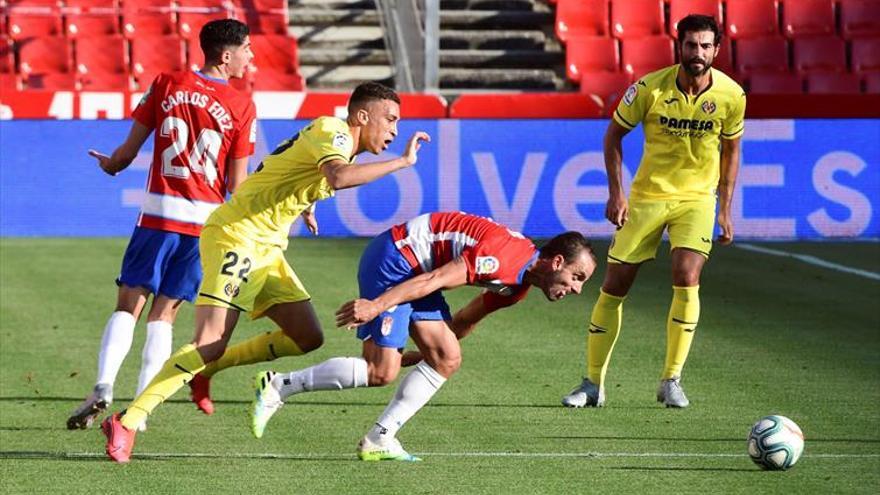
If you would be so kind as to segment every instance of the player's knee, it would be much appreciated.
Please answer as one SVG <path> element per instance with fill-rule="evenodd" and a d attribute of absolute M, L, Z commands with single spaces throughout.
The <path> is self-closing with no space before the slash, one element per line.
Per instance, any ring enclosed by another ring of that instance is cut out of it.
<path fill-rule="evenodd" d="M 452 353 L 443 356 L 437 361 L 436 365 L 431 365 L 435 370 L 442 375 L 447 378 L 459 370 L 462 360 L 461 353 Z"/>
<path fill-rule="evenodd" d="M 317 329 L 302 336 L 294 339 L 300 349 L 305 353 L 307 353 L 316 350 L 322 346 L 324 342 L 324 337 L 321 330 Z"/>
<path fill-rule="evenodd" d="M 212 343 L 197 345 L 197 349 L 204 363 L 207 364 L 218 360 L 224 353 L 227 347 L 223 341 L 212 342 Z"/>
<path fill-rule="evenodd" d="M 374 387 L 385 386 L 393 382 L 397 377 L 399 369 L 385 369 L 371 368 L 368 373 L 368 386 Z"/>

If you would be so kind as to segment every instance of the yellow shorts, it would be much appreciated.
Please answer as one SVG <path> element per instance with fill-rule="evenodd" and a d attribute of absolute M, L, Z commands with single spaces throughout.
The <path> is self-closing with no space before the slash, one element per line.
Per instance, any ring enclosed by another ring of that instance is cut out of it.
<path fill-rule="evenodd" d="M 309 300 L 310 296 L 285 258 L 283 250 L 278 246 L 252 242 L 220 227 L 211 225 L 203 229 L 200 238 L 200 250 L 203 279 L 195 304 L 234 308 L 243 312 L 250 312 L 252 318 L 259 318 L 274 304 Z"/>
<path fill-rule="evenodd" d="M 698 252 L 708 258 L 711 250 L 715 219 L 715 198 L 707 200 L 634 200 L 629 202 L 629 217 L 627 222 L 614 234 L 607 258 L 610 263 L 624 263 L 637 264 L 654 258 L 664 230 L 668 230 L 671 249 L 684 248 Z"/>

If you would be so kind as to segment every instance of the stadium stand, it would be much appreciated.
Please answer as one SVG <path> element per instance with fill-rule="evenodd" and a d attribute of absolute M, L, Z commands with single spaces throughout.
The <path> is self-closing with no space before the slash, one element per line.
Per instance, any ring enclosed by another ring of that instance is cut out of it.
<path fill-rule="evenodd" d="M 796 38 L 812 36 L 827 36 L 835 34 L 835 27 L 834 4 L 833 0 L 800 0 L 798 1 L 789 1 L 784 4 L 782 11 L 782 33 L 789 38 Z"/>
<path fill-rule="evenodd" d="M 734 39 L 763 37 L 772 36 L 778 33 L 777 0 L 736 0 L 727 2 L 726 18 L 727 34 Z"/>
<path fill-rule="evenodd" d="M 613 36 L 622 39 L 628 39 L 661 35 L 666 31 L 664 19 L 664 0 L 611 0 L 611 31 Z"/>
<path fill-rule="evenodd" d="M 571 37 L 567 45 L 566 57 L 567 77 L 574 82 L 582 81 L 582 75 L 586 73 L 607 72 L 618 72 L 620 68 L 620 55 L 617 41 L 608 37 L 585 36 Z"/>
<path fill-rule="evenodd" d="M 629 73 L 635 79 L 647 73 L 657 70 L 675 63 L 674 41 L 665 35 L 630 39 L 623 40 L 622 53 L 622 66 L 624 71 Z"/>
<path fill-rule="evenodd" d="M 253 63 L 256 69 L 256 74 L 254 78 L 254 89 L 267 90 L 279 90 L 296 91 L 304 89 L 305 84 L 298 68 L 297 46 L 294 38 L 281 35 L 251 35 L 251 44 L 255 57 Z"/>
<path fill-rule="evenodd" d="M 56 5 L 35 5 L 24 3 L 15 3 L 8 7 L 7 19 L 9 32 L 13 39 L 22 40 L 27 38 L 57 36 L 62 35 L 62 20 L 60 11 Z"/>
<path fill-rule="evenodd" d="M 737 72 L 742 75 L 747 75 L 758 72 L 785 72 L 789 70 L 787 41 L 780 36 L 738 40 L 736 46 L 736 60 Z"/>
<path fill-rule="evenodd" d="M 880 37 L 880 2 L 873 0 L 840 0 L 840 13 L 841 33 L 844 38 L 849 39 L 863 37 Z"/>
<path fill-rule="evenodd" d="M 836 73 L 814 73 L 807 76 L 806 81 L 808 93 L 813 94 L 857 94 L 861 92 L 861 82 L 859 76 L 855 74 L 846 73 L 842 74 Z"/>
<path fill-rule="evenodd" d="M 711 15 L 723 26 L 722 5 L 721 0 L 669 0 L 669 32 L 672 37 L 677 39 L 677 25 L 679 20 L 689 14 L 696 14 Z"/>
<path fill-rule="evenodd" d="M 173 3 L 169 0 L 148 0 L 150 1 L 124 2 L 122 9 L 122 28 L 124 35 L 130 39 L 143 36 L 169 36 L 177 32 Z"/>
<path fill-rule="evenodd" d="M 857 73 L 876 73 L 880 72 L 880 36 L 874 38 L 858 39 L 851 41 L 852 65 L 853 71 Z"/>
<path fill-rule="evenodd" d="M 798 39 L 793 42 L 794 70 L 803 74 L 814 72 L 843 72 L 847 71 L 845 42 L 841 38 L 833 37 L 823 37 L 819 38 L 812 38 Z"/>
<path fill-rule="evenodd" d="M 124 38 L 120 35 L 101 37 L 82 37 L 77 40 L 74 46 L 74 53 L 79 81 L 83 90 L 111 90 L 122 91 L 130 89 L 128 47 Z"/>
<path fill-rule="evenodd" d="M 134 39 L 130 40 L 132 72 L 137 85 L 141 90 L 145 90 L 160 72 L 184 70 L 185 64 L 182 40 L 177 36 L 171 35 L 169 36 L 139 36 Z"/>
<path fill-rule="evenodd" d="M 800 75 L 789 73 L 759 73 L 751 75 L 747 80 L 747 87 L 752 94 L 798 94 L 803 92 L 803 80 Z"/>
<path fill-rule="evenodd" d="M 70 38 L 113 35 L 120 33 L 120 24 L 116 0 L 67 0 L 65 3 L 66 7 L 63 12 L 66 36 Z"/>
<path fill-rule="evenodd" d="M 12 40 L 4 34 L 0 34 L 0 74 L 11 74 L 15 72 L 15 61 Z"/>
<path fill-rule="evenodd" d="M 608 24 L 609 20 L 609 5 L 607 1 L 595 2 L 586 2 L 567 0 L 560 0 L 557 4 L 555 23 L 555 31 L 558 38 L 563 42 L 567 42 L 570 37 L 599 36 L 607 36 L 609 32 Z"/>

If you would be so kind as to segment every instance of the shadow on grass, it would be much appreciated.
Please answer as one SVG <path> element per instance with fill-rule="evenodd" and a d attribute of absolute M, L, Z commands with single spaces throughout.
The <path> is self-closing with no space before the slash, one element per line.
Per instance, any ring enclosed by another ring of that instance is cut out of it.
<path fill-rule="evenodd" d="M 747 438 L 686 438 L 664 437 L 632 436 L 581 436 L 540 436 L 536 438 L 559 440 L 593 440 L 638 441 L 651 440 L 660 441 L 683 442 L 730 442 L 745 443 Z M 811 443 L 844 443 L 880 444 L 880 439 L 835 438 L 823 438 L 809 437 L 808 441 Z"/>
<path fill-rule="evenodd" d="M 357 461 L 356 456 L 332 455 L 287 454 L 241 453 L 236 454 L 228 453 L 207 454 L 203 453 L 146 453 L 140 454 L 136 453 L 131 456 L 134 461 L 159 461 L 172 460 L 231 459 L 281 460 L 288 461 Z M 0 459 L 33 460 L 61 460 L 68 461 L 109 462 L 105 453 L 77 452 L 20 451 L 0 451 Z"/>
<path fill-rule="evenodd" d="M 762 470 L 754 468 L 743 468 L 721 467 L 717 468 L 705 467 L 656 467 L 634 466 L 621 466 L 617 467 L 609 467 L 606 469 L 615 470 L 640 471 L 684 471 L 707 472 L 738 472 L 761 473 L 765 473 Z"/>

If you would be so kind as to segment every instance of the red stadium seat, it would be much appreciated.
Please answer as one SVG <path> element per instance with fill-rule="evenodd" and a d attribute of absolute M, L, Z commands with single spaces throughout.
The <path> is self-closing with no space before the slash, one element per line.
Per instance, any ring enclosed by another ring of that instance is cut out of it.
<path fill-rule="evenodd" d="M 65 31 L 68 37 L 97 36 L 113 35 L 120 33 L 120 24 L 118 4 L 115 0 L 67 0 L 64 11 L 65 21 Z"/>
<path fill-rule="evenodd" d="M 675 63 L 674 44 L 672 39 L 666 36 L 656 36 L 643 38 L 628 39 L 623 41 L 622 52 L 622 61 L 623 69 L 635 78 L 639 78 L 644 75 Z"/>
<path fill-rule="evenodd" d="M 880 37 L 880 3 L 876 0 L 841 0 L 840 7 L 841 31 L 843 35 L 846 39 L 861 37 Z"/>
<path fill-rule="evenodd" d="M 726 36 L 723 36 L 719 47 L 719 51 L 712 65 L 713 67 L 722 71 L 729 75 L 733 74 L 734 70 L 733 61 L 733 50 L 730 38 Z"/>
<path fill-rule="evenodd" d="M 766 37 L 768 38 L 744 39 L 736 42 L 736 63 L 738 73 L 749 74 L 757 72 L 785 72 L 789 70 L 787 41 L 783 38 L 779 37 Z"/>
<path fill-rule="evenodd" d="M 299 68 L 296 41 L 294 38 L 280 35 L 250 35 L 252 50 L 254 54 L 254 59 L 253 64 L 258 70 L 257 80 L 259 79 L 264 70 L 271 70 L 283 72 L 291 74 L 299 74 Z"/>
<path fill-rule="evenodd" d="M 571 37 L 598 36 L 608 36 L 609 7 L 607 1 L 589 2 L 578 0 L 559 0 L 557 6 L 555 27 L 556 35 L 562 42 L 567 43 Z"/>
<path fill-rule="evenodd" d="M 77 65 L 77 70 L 80 74 L 99 73 L 128 74 L 128 50 L 125 41 L 121 35 L 104 37 L 87 37 L 81 38 L 76 41 L 74 52 Z"/>
<path fill-rule="evenodd" d="M 190 12 L 180 11 L 178 14 L 178 29 L 181 37 L 198 42 L 199 33 L 203 25 L 212 20 L 231 18 L 229 12 L 224 10 L 209 12 Z"/>
<path fill-rule="evenodd" d="M 242 9 L 246 9 L 258 11 L 272 11 L 287 10 L 288 5 L 286 0 L 231 0 L 231 2 L 235 8 Z"/>
<path fill-rule="evenodd" d="M 846 49 L 845 42 L 839 37 L 824 37 L 822 38 L 810 38 L 798 39 L 794 41 L 794 69 L 800 73 L 821 72 L 843 72 L 847 71 L 846 58 Z"/>
<path fill-rule="evenodd" d="M 24 77 L 24 88 L 30 90 L 63 91 L 74 91 L 79 89 L 76 73 L 33 73 Z"/>
<path fill-rule="evenodd" d="M 766 73 L 764 74 L 754 74 L 748 77 L 750 93 L 759 94 L 798 94 L 803 92 L 803 83 L 802 79 L 799 75 L 788 73 Z"/>
<path fill-rule="evenodd" d="M 813 94 L 857 94 L 861 92 L 861 83 L 858 75 L 849 73 L 840 74 L 828 73 L 814 73 L 807 76 L 807 83 L 808 93 Z"/>
<path fill-rule="evenodd" d="M 46 37 L 30 38 L 18 41 L 19 67 L 22 74 L 67 73 L 71 72 L 71 59 L 69 43 L 65 38 L 58 36 L 56 37 Z"/>
<path fill-rule="evenodd" d="M 721 0 L 670 0 L 669 4 L 670 12 L 670 18 L 669 33 L 674 38 L 678 37 L 677 24 L 681 19 L 690 14 L 697 14 L 710 15 L 714 17 L 719 26 L 723 29 L 723 22 L 722 15 Z"/>
<path fill-rule="evenodd" d="M 787 1 L 784 5 L 782 11 L 782 18 L 783 34 L 790 38 L 810 36 L 827 36 L 835 34 L 834 0 L 798 0 L 796 1 Z"/>
<path fill-rule="evenodd" d="M 131 90 L 131 82 L 129 73 L 112 73 L 90 72 L 86 74 L 79 74 L 78 78 L 80 87 L 82 91 L 108 91 L 119 92 Z"/>
<path fill-rule="evenodd" d="M 875 72 L 863 75 L 863 81 L 865 85 L 865 89 L 867 93 L 876 94 L 880 94 L 880 72 Z"/>
<path fill-rule="evenodd" d="M 566 70 L 569 80 L 576 82 L 581 81 L 581 74 L 587 72 L 618 72 L 620 65 L 620 58 L 617 40 L 607 37 L 597 37 L 593 36 L 583 37 L 571 37 L 566 48 Z"/>
<path fill-rule="evenodd" d="M 20 79 L 17 74 L 9 73 L 0 73 L 0 88 L 3 92 L 10 91 L 16 91 L 22 89 L 21 83 Z"/>
<path fill-rule="evenodd" d="M 632 82 L 632 78 L 630 74 L 625 72 L 590 72 L 582 74 L 580 82 L 580 93 L 589 94 L 601 103 L 607 114 L 614 108 L 617 101 L 623 94 L 627 88 Z"/>
<path fill-rule="evenodd" d="M 778 33 L 777 6 L 777 0 L 733 0 L 727 2 L 726 18 L 728 35 L 735 39 L 772 36 Z"/>
<path fill-rule="evenodd" d="M 131 40 L 131 54 L 132 72 L 138 85 L 142 89 L 146 89 L 160 72 L 171 72 L 185 70 L 182 40 L 176 36 L 165 36 L 163 37 L 139 37 Z"/>
<path fill-rule="evenodd" d="M 614 37 L 625 39 L 660 35 L 665 32 L 664 15 L 664 5 L 663 0 L 611 0 L 611 30 Z"/>
<path fill-rule="evenodd" d="M 235 9 L 233 17 L 243 22 L 248 25 L 251 34 L 278 34 L 287 35 L 289 32 L 289 19 L 286 11 L 281 12 L 261 11 Z"/>
<path fill-rule="evenodd" d="M 297 73 L 292 73 L 271 69 L 260 69 L 255 76 L 253 87 L 255 91 L 302 91 L 305 87 L 305 82 L 302 76 Z"/>
<path fill-rule="evenodd" d="M 150 36 L 148 37 L 165 36 L 175 34 L 177 30 L 174 13 L 174 7 L 171 0 L 140 0 L 138 1 L 124 1 L 122 12 L 122 30 L 124 35 L 130 39 L 137 37 Z"/>
<path fill-rule="evenodd" d="M 15 66 L 13 45 L 11 39 L 5 35 L 0 35 L 0 73 L 11 73 L 15 72 Z"/>
<path fill-rule="evenodd" d="M 880 72 L 880 37 L 876 38 L 858 39 L 852 41 L 852 67 L 854 71 L 859 73 Z"/>
<path fill-rule="evenodd" d="M 51 7 L 26 7 L 15 6 L 9 7 L 8 14 L 8 29 L 12 38 L 16 40 L 35 37 L 47 37 L 58 36 L 62 34 L 62 20 L 60 12 L 57 8 Z"/>

